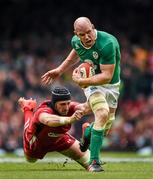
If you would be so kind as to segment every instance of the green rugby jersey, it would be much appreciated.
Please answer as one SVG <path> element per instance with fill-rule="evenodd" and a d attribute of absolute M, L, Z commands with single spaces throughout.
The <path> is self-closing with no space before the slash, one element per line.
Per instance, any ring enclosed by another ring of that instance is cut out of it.
<path fill-rule="evenodd" d="M 120 81 L 120 58 L 121 60 L 120 52 L 120 48 L 117 39 L 112 35 L 108 33 L 101 31 L 96 31 L 97 35 L 97 37 L 94 45 L 90 48 L 88 48 L 84 47 L 80 40 L 76 35 L 74 36 L 73 37 L 71 41 L 72 46 L 75 50 L 80 58 L 80 61 L 83 62 L 89 61 L 93 63 L 95 67 L 95 73 L 97 74 L 101 73 L 100 68 L 100 64 L 105 64 L 103 65 L 111 64 L 115 64 L 115 68 L 113 76 L 111 81 L 110 84 L 114 84 Z"/>

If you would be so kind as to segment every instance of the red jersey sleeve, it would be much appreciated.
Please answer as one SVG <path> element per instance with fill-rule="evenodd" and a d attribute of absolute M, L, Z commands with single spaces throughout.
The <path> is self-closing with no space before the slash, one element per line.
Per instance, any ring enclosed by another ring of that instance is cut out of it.
<path fill-rule="evenodd" d="M 34 118 L 37 119 L 39 119 L 39 115 L 42 113 L 46 113 L 51 114 L 52 112 L 52 110 L 51 109 L 47 107 L 42 107 L 44 108 L 39 108 L 34 114 Z"/>

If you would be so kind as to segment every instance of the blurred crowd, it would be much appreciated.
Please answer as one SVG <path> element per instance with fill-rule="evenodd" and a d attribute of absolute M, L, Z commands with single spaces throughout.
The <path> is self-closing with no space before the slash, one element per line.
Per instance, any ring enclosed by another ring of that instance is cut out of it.
<path fill-rule="evenodd" d="M 0 30 L 0 117 L 0 154 L 7 152 L 17 152 L 22 146 L 23 120 L 23 113 L 18 109 L 17 101 L 19 97 L 34 98 L 39 103 L 46 99 L 50 99 L 50 91 L 53 86 L 59 85 L 63 85 L 70 89 L 73 99 L 82 102 L 86 100 L 82 90 L 71 80 L 72 69 L 68 71 L 51 86 L 41 86 L 41 76 L 47 71 L 58 66 L 67 55 L 71 49 L 70 42 L 73 31 L 73 20 L 80 15 L 84 15 L 91 17 L 97 28 L 114 34 L 119 40 L 121 47 L 121 54 L 122 58 L 121 65 L 121 84 L 119 105 L 115 122 L 109 136 L 105 140 L 104 147 L 108 150 L 127 150 L 138 151 L 146 147 L 153 148 L 153 46 L 152 27 L 150 22 L 146 28 L 145 23 L 140 29 L 140 24 L 145 22 L 144 16 L 148 17 L 145 13 L 147 8 L 151 18 L 153 17 L 153 4 L 150 0 L 142 1 L 140 0 L 128 1 L 125 8 L 121 0 L 120 5 L 116 3 L 105 2 L 107 6 L 103 11 L 103 16 L 101 16 L 101 8 L 97 5 L 102 2 L 97 0 L 97 4 L 90 13 L 86 10 L 81 9 L 82 6 L 77 6 L 78 1 L 76 0 L 67 7 L 71 9 L 69 13 L 64 11 L 58 0 L 56 2 L 44 1 L 48 3 L 38 0 L 37 7 L 34 3 L 35 1 L 26 2 L 14 0 L 6 4 L 1 2 L 0 10 L 1 10 L 0 16 L 2 27 Z M 92 121 L 94 117 L 84 117 L 81 122 L 77 122 L 71 129 L 71 132 L 78 140 L 81 136 L 81 124 L 87 120 Z M 78 14 L 79 10 L 83 10 L 84 14 Z M 109 8 L 110 16 L 107 13 Z M 58 7 L 58 11 L 53 10 Z M 1 11 L 3 7 L 6 11 Z M 123 12 L 125 16 L 120 16 Z M 77 11 L 76 7 L 81 8 Z M 142 8 L 146 8 L 144 12 Z M 139 20 L 141 14 L 142 19 Z M 76 15 L 72 16 L 73 12 Z M 96 17 L 94 14 L 96 11 Z"/>

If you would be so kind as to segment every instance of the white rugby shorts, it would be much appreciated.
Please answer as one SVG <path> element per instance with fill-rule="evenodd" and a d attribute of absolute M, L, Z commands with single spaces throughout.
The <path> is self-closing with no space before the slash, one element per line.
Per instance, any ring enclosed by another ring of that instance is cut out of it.
<path fill-rule="evenodd" d="M 93 94 L 97 92 L 98 92 L 102 93 L 105 98 L 107 102 L 109 107 L 112 108 L 117 108 L 119 95 L 120 94 L 119 90 L 120 84 L 120 82 L 119 82 L 115 84 L 108 84 L 96 86 L 90 86 L 86 88 L 83 89 L 86 97 L 88 102 L 89 97 Z"/>

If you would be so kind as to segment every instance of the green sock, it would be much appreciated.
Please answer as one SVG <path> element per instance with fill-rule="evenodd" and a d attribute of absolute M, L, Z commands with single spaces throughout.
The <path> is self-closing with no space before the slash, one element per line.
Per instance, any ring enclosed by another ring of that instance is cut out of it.
<path fill-rule="evenodd" d="M 93 160 L 96 160 L 99 164 L 100 162 L 99 157 L 102 144 L 103 138 L 103 130 L 96 130 L 92 128 L 91 133 L 90 149 L 90 154 L 91 152 L 90 156 L 90 160 L 89 164 L 92 163 Z"/>
<path fill-rule="evenodd" d="M 92 138 L 91 137 L 91 131 L 93 127 L 93 122 L 90 126 L 85 129 L 84 133 L 84 137 L 88 139 Z"/>

